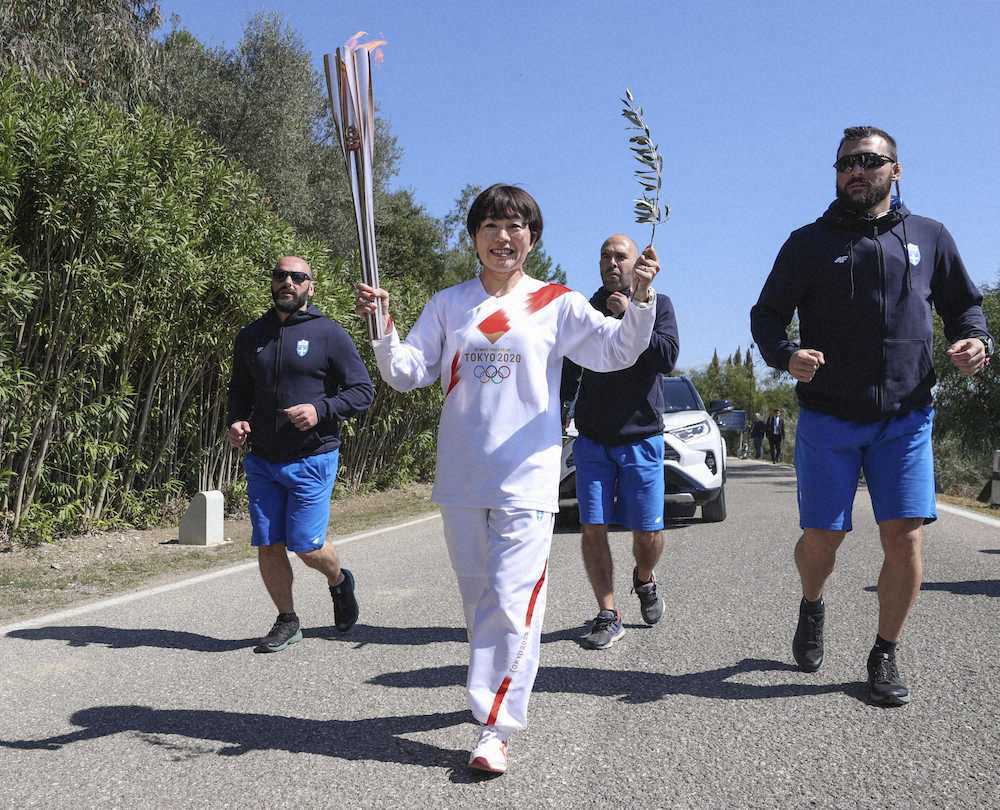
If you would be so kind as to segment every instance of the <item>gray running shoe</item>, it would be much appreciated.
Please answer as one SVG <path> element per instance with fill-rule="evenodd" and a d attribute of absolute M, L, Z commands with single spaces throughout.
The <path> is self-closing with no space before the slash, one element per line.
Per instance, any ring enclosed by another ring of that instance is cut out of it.
<path fill-rule="evenodd" d="M 638 579 L 637 568 L 633 569 L 633 585 L 632 590 L 639 598 L 642 617 L 645 623 L 651 626 L 656 624 L 662 617 L 664 610 L 664 600 L 658 594 L 655 577 L 648 583 L 640 584 Z"/>
<path fill-rule="evenodd" d="M 601 610 L 593 621 L 590 632 L 582 638 L 584 646 L 597 650 L 605 649 L 611 646 L 625 634 L 625 629 L 621 621 L 620 611 L 616 610 Z"/>
<path fill-rule="evenodd" d="M 283 620 L 279 617 L 274 624 L 269 632 L 254 649 L 254 653 L 273 653 L 283 651 L 289 646 L 302 640 L 303 636 L 299 622 L 296 618 L 289 621 Z"/>

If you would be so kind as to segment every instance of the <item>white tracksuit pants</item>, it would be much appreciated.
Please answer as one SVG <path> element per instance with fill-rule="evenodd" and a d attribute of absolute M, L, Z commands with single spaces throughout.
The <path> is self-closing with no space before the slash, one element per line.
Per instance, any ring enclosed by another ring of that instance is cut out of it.
<path fill-rule="evenodd" d="M 522 509 L 493 509 L 441 506 L 445 538 L 462 597 L 471 650 L 467 682 L 467 691 L 470 708 L 479 722 L 509 734 L 527 727 L 527 706 L 539 664 L 540 639 L 546 601 L 548 557 L 554 523 L 553 513 Z"/>

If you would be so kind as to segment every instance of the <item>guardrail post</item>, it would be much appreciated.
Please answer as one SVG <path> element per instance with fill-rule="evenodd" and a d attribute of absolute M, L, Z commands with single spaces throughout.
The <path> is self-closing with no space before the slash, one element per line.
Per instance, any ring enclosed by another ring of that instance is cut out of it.
<path fill-rule="evenodd" d="M 220 491 L 201 491 L 194 496 L 180 524 L 178 540 L 179 544 L 200 545 L 212 545 L 224 543 L 224 527 L 223 523 L 224 497 Z"/>

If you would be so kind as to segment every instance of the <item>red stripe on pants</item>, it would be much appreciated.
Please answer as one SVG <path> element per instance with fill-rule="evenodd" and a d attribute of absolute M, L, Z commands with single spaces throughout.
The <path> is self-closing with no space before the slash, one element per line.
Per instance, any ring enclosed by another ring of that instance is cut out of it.
<path fill-rule="evenodd" d="M 495 696 L 486 725 L 494 725 L 496 721 L 502 703 L 512 680 L 510 676 L 505 676 Z M 525 624 L 530 627 L 535 605 L 540 591 L 545 581 L 547 569 L 547 561 L 546 562 L 542 574 L 534 586 L 527 610 Z"/>
<path fill-rule="evenodd" d="M 502 703 L 511 682 L 511 676 L 505 676 L 501 683 L 494 700 L 486 725 L 495 725 L 498 714 Z"/>
<path fill-rule="evenodd" d="M 547 568 L 547 559 L 541 575 L 535 585 L 530 599 L 526 615 L 525 624 L 530 627 L 532 619 L 533 612 L 538 595 L 545 581 Z"/>

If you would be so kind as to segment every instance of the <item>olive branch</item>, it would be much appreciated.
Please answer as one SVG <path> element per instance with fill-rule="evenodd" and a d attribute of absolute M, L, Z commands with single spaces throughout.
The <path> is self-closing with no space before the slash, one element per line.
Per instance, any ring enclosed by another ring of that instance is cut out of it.
<path fill-rule="evenodd" d="M 644 119 L 643 109 L 636 105 L 632 92 L 626 87 L 625 96 L 621 101 L 625 105 L 621 113 L 629 122 L 628 129 L 638 132 L 629 138 L 630 150 L 642 168 L 635 170 L 635 175 L 643 189 L 642 197 L 634 201 L 635 221 L 640 224 L 652 224 L 650 244 L 652 245 L 657 224 L 666 221 L 669 215 L 669 206 L 664 202 L 661 211 L 660 198 L 662 179 L 662 158 L 657 144 L 653 142 L 650 130 Z"/>

